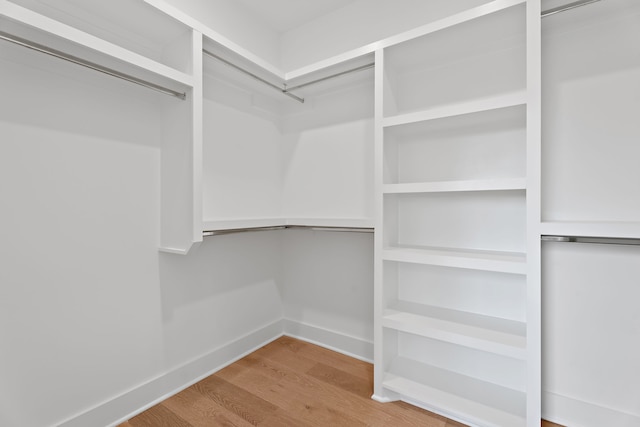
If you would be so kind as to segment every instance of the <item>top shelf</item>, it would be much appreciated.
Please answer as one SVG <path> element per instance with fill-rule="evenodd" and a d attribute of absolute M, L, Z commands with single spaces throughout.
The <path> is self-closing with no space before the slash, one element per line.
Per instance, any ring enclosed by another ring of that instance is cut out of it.
<path fill-rule="evenodd" d="M 385 50 L 385 63 L 394 70 L 414 69 L 418 67 L 438 67 L 459 60 L 459 58 L 473 56 L 488 49 L 495 50 L 509 49 L 524 43 L 525 37 L 525 15 L 524 0 L 496 0 L 412 30 L 381 42 Z"/>
<path fill-rule="evenodd" d="M 71 0 L 49 1 L 21 0 L 10 1 L 0 0 L 0 30 L 10 34 L 108 68 L 162 85 L 173 85 L 177 91 L 194 86 L 191 57 L 192 33 L 188 27 L 180 24 L 156 10 L 142 3 L 120 0 L 98 4 L 92 2 L 90 7 L 83 2 Z"/>
<path fill-rule="evenodd" d="M 496 1 L 434 23 L 430 32 L 384 50 L 384 75 L 383 94 L 384 126 L 388 127 L 519 105 L 526 103 L 526 9 L 520 1 Z"/>

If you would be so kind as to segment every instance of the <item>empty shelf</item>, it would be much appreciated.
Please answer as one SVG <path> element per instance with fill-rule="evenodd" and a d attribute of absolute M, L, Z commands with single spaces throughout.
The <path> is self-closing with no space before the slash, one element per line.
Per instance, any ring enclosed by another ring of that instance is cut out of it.
<path fill-rule="evenodd" d="M 386 310 L 383 315 L 382 322 L 383 327 L 468 347 L 521 360 L 526 360 L 526 339 L 524 335 L 525 327 L 518 322 L 434 307 L 423 306 L 418 304 L 401 302 Z"/>
<path fill-rule="evenodd" d="M 505 95 L 496 96 L 491 98 L 475 100 L 462 103 L 452 104 L 414 112 L 397 115 L 383 119 L 383 127 L 389 127 L 415 123 L 480 112 L 498 109 L 526 104 L 526 92 L 522 91 Z"/>
<path fill-rule="evenodd" d="M 420 248 L 391 247 L 383 250 L 383 260 L 441 266 L 519 274 L 526 274 L 526 257 L 523 253 L 509 252 L 502 252 L 471 250 L 460 250 L 437 248 L 420 247 Z"/>
<path fill-rule="evenodd" d="M 384 185 L 383 192 L 387 194 L 431 193 L 434 192 L 453 192 L 476 191 L 493 191 L 516 190 L 524 190 L 526 187 L 526 178 L 505 178 L 503 179 L 493 179 L 471 180 L 430 182 L 418 183 L 411 183 L 389 184 Z"/>

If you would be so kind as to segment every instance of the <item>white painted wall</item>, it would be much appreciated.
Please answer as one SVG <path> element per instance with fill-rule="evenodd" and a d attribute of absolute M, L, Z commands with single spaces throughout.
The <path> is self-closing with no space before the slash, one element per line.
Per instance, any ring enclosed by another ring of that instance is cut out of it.
<path fill-rule="evenodd" d="M 247 218 L 261 218 L 280 217 L 282 213 L 283 184 L 282 171 L 282 136 L 279 111 L 276 105 L 262 105 L 261 101 L 264 97 L 225 83 L 208 75 L 205 81 L 203 164 L 203 214 L 205 220 L 217 220 Z"/>
<path fill-rule="evenodd" d="M 283 256 L 285 260 L 282 288 L 286 332 L 295 336 L 301 336 L 369 360 L 373 358 L 373 235 L 369 233 L 353 233 L 301 230 L 286 230 L 283 240 Z"/>
<path fill-rule="evenodd" d="M 361 80 L 345 84 L 339 80 L 325 84 L 324 91 L 302 93 L 306 98 L 304 105 L 290 105 L 283 117 L 281 144 L 282 156 L 282 211 L 285 216 L 291 218 L 327 217 L 332 218 L 373 218 L 373 129 L 373 75 L 369 70 L 358 76 Z"/>
<path fill-rule="evenodd" d="M 543 378 L 545 387 L 544 402 L 545 416 L 564 425 L 591 427 L 610 425 L 629 427 L 640 424 L 640 346 L 638 342 L 640 327 L 637 305 L 640 295 L 638 280 L 640 272 L 640 248 L 631 246 L 566 243 L 544 243 L 543 248 L 544 341 Z"/>
<path fill-rule="evenodd" d="M 279 285 L 282 267 L 279 234 L 265 233 L 206 241 L 185 257 L 158 253 L 160 193 L 160 109 L 165 102 L 182 102 L 30 51 L 2 44 L 0 48 L 0 255 L 0 426 L 40 427 L 54 425 L 141 386 L 283 317 Z M 78 420 L 77 425 L 105 425 L 131 402 L 145 404 L 159 395 L 145 392 L 109 413 L 99 412 Z M 195 377 L 187 376 L 168 384 L 181 385 Z"/>
<path fill-rule="evenodd" d="M 640 126 L 636 117 L 640 104 L 640 88 L 637 77 L 640 71 L 640 58 L 636 41 L 640 35 L 640 5 L 634 0 L 613 0 L 590 5 L 545 21 L 543 27 L 543 81 L 542 221 L 577 222 L 638 221 L 640 210 L 637 186 L 640 176 L 636 161 L 639 155 Z M 606 425 L 627 426 L 640 425 L 640 316 L 637 308 L 639 251 L 634 247 L 610 245 L 548 243 L 543 246 L 543 415 L 556 422 L 586 427 Z"/>

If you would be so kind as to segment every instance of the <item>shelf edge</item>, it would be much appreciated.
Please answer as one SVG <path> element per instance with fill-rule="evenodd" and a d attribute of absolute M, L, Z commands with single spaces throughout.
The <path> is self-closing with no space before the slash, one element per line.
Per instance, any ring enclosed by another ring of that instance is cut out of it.
<path fill-rule="evenodd" d="M 383 118 L 383 127 L 386 128 L 423 122 L 470 114 L 479 113 L 487 111 L 519 106 L 526 105 L 527 99 L 527 95 L 526 91 L 519 91 L 517 92 L 495 96 L 491 98 L 482 99 L 431 108 L 424 110 L 400 114 L 393 116 Z"/>
<path fill-rule="evenodd" d="M 465 192 L 488 191 L 499 191 L 522 190 L 526 190 L 526 178 L 506 178 L 504 179 L 468 180 L 415 183 L 385 184 L 383 187 L 383 193 L 388 194 L 434 193 L 435 192 Z"/>

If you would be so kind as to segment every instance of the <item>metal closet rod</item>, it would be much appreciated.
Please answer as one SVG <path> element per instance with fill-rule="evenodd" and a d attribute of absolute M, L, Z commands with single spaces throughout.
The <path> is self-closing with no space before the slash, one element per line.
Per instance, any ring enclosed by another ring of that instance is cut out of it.
<path fill-rule="evenodd" d="M 361 71 L 375 67 L 375 62 L 370 63 L 331 75 L 308 82 L 291 87 L 285 87 L 284 92 L 286 93 L 290 91 L 298 89 L 315 84 L 331 79 L 338 77 L 355 72 Z"/>
<path fill-rule="evenodd" d="M 178 98 L 184 100 L 186 99 L 186 94 L 138 78 L 118 71 L 80 58 L 49 47 L 8 33 L 0 31 L 0 39 L 16 44 L 20 46 L 64 60 L 126 81 Z"/>
<path fill-rule="evenodd" d="M 203 231 L 203 237 L 215 236 L 249 232 L 270 231 L 288 229 L 305 229 L 315 231 L 349 232 L 370 233 L 374 232 L 374 228 L 362 227 L 348 227 L 326 226 L 313 226 L 291 225 L 281 225 L 277 226 L 255 227 L 230 229 L 215 230 Z"/>
<path fill-rule="evenodd" d="M 214 58 L 256 80 L 276 90 L 281 93 L 294 99 L 301 103 L 304 103 L 305 99 L 294 94 L 291 91 L 315 84 L 351 73 L 360 71 L 375 67 L 375 63 L 371 63 L 360 66 L 317 79 L 309 82 L 304 83 L 288 88 L 286 83 L 282 83 L 282 86 L 271 82 L 251 72 L 216 54 L 205 49 L 203 49 L 203 53 L 209 57 Z"/>
<path fill-rule="evenodd" d="M 553 242 L 576 243 L 606 244 L 613 245 L 621 245 L 640 246 L 640 239 L 636 238 L 624 238 L 602 237 L 576 236 L 541 235 L 541 241 Z"/>
<path fill-rule="evenodd" d="M 208 56 L 218 60 L 231 67 L 238 71 L 239 71 L 272 88 L 304 104 L 304 98 L 299 97 L 293 94 L 286 92 L 285 88 L 272 83 L 267 80 L 262 78 L 255 74 L 225 59 L 224 58 L 205 49 L 203 49 L 203 53 Z"/>
<path fill-rule="evenodd" d="M 542 10 L 541 17 L 543 18 L 559 13 L 579 7 L 583 6 L 600 1 L 601 0 L 580 0 L 565 5 L 543 11 Z"/>

